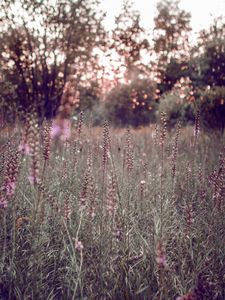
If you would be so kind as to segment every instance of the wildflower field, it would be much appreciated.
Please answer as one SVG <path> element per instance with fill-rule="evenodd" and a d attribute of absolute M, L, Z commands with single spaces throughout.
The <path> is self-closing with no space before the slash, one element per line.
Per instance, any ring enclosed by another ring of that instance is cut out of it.
<path fill-rule="evenodd" d="M 200 1 L 188 0 L 0 0 L 0 300 L 225 300 L 225 13 L 225 1 L 219 0 Z"/>
<path fill-rule="evenodd" d="M 55 124 L 46 120 L 39 127 L 34 114 L 29 113 L 23 126 L 17 125 L 1 129 L 0 164 L 1 180 L 0 203 L 0 299 L 116 299 L 136 300 L 171 299 L 225 299 L 225 288 L 224 177 L 224 138 L 220 135 L 204 133 L 199 126 L 198 116 L 193 127 L 180 128 L 179 123 L 173 131 L 168 131 L 166 115 L 162 113 L 159 123 L 143 129 L 112 129 L 107 122 L 101 127 L 94 128 L 84 123 L 82 112 L 77 121 L 72 124 L 70 135 L 60 135 Z"/>

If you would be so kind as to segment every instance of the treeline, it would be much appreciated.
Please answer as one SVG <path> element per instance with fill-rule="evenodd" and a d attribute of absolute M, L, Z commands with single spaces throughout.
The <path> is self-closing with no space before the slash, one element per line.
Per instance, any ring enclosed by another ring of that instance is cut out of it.
<path fill-rule="evenodd" d="M 179 1 L 169 1 L 165 0 L 158 2 L 153 31 L 148 33 L 141 25 L 139 12 L 133 10 L 129 1 L 125 1 L 121 13 L 116 17 L 114 30 L 106 31 L 103 25 L 104 13 L 100 11 L 97 0 L 56 1 L 52 4 L 47 1 L 22 0 L 18 1 L 2 0 L 0 6 L 1 10 L 0 25 L 0 104 L 2 115 L 12 119 L 16 116 L 22 117 L 25 111 L 34 106 L 41 119 L 54 116 L 58 108 L 66 82 L 70 81 L 78 93 L 74 105 L 75 113 L 81 110 L 91 116 L 94 125 L 98 125 L 103 119 L 108 118 L 113 124 L 121 126 L 131 125 L 135 127 L 155 122 L 162 111 L 167 112 L 168 124 L 172 127 L 179 121 L 184 125 L 193 122 L 196 111 L 200 111 L 203 125 L 207 128 L 224 130 L 225 126 L 225 86 L 225 21 L 219 17 L 207 30 L 201 31 L 194 46 L 191 42 L 192 32 L 190 24 L 191 14 L 179 8 Z"/>

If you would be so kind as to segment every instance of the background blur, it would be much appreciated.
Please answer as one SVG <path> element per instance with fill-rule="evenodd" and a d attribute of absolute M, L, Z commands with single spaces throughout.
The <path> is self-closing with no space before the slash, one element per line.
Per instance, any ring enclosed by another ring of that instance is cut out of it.
<path fill-rule="evenodd" d="M 106 119 L 116 126 L 125 126 L 130 125 L 136 127 L 154 123 L 162 111 L 167 113 L 169 123 L 172 129 L 179 119 L 183 125 L 192 124 L 195 112 L 200 110 L 203 128 L 223 130 L 225 122 L 224 102 L 225 92 L 225 19 L 221 14 L 225 9 L 225 1 L 167 1 L 125 1 L 67 0 L 38 1 L 24 0 L 17 1 L 3 0 L 0 5 L 0 107 L 2 120 L 13 121 L 16 117 L 23 119 L 24 109 L 29 110 L 31 106 L 35 106 L 41 123 L 45 116 L 49 118 L 54 117 L 59 106 L 65 84 L 69 81 L 77 92 L 73 117 L 83 110 L 92 125 L 99 125 Z"/>

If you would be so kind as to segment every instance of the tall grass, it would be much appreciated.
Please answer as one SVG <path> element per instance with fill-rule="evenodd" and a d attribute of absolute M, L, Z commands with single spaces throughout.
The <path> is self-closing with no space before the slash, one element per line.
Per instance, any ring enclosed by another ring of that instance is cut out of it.
<path fill-rule="evenodd" d="M 94 128 L 83 126 L 83 117 L 72 127 L 70 140 L 51 139 L 50 132 L 52 125 L 45 122 L 39 129 L 33 116 L 24 127 L 17 126 L 12 130 L 2 130 L 1 148 L 0 243 L 0 299 L 166 299 L 225 299 L 224 267 L 225 263 L 224 204 L 224 140 L 220 137 L 209 136 L 192 128 L 178 128 L 174 133 L 166 131 L 166 117 L 164 114 L 156 130 L 152 128 L 136 130 L 118 130 L 110 128 L 107 123 L 101 128 Z"/>

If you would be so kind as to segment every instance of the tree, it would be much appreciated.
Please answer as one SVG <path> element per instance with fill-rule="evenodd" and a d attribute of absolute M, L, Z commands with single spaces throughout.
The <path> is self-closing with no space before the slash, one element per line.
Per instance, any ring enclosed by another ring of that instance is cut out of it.
<path fill-rule="evenodd" d="M 175 58 L 171 58 L 167 65 L 165 67 L 164 75 L 164 79 L 160 86 L 162 91 L 171 90 L 176 83 L 178 81 L 182 78 L 185 77 L 189 77 L 190 75 L 190 69 L 187 60 L 181 60 L 181 61 Z"/>
<path fill-rule="evenodd" d="M 145 30 L 140 24 L 140 13 L 132 9 L 132 6 L 129 1 L 125 1 L 121 13 L 116 17 L 116 21 L 117 27 L 113 30 L 112 35 L 113 41 L 111 47 L 115 49 L 123 61 L 123 64 L 126 69 L 125 75 L 126 79 L 131 81 L 137 79 L 140 74 L 146 74 L 146 65 L 143 64 L 142 59 L 143 54 L 149 52 L 149 43 L 145 35 Z"/>
<path fill-rule="evenodd" d="M 80 81 L 84 80 L 88 77 L 95 66 L 96 61 L 93 55 L 93 49 L 101 46 L 104 42 L 104 37 L 105 33 L 102 24 L 103 15 L 95 10 L 97 3 L 95 0 L 68 0 L 51 2 L 47 1 L 27 0 L 14 1 L 6 0 L 2 0 L 0 6 L 2 13 L 0 23 L 1 30 L 0 39 L 0 58 L 1 80 L 8 82 L 15 87 L 16 101 L 17 106 L 28 107 L 35 103 L 40 116 L 42 116 L 47 113 L 52 115 L 56 109 L 62 94 L 64 86 L 67 80 L 73 76 L 73 83 L 77 86 Z M 16 10 L 16 5 L 21 8 Z"/>
<path fill-rule="evenodd" d="M 182 77 L 188 76 L 184 73 L 187 71 L 189 46 L 188 35 L 191 29 L 190 24 L 190 19 L 191 15 L 183 10 L 179 8 L 179 1 L 161 0 L 157 5 L 158 13 L 154 20 L 155 24 L 154 31 L 154 50 L 157 56 L 157 74 L 159 78 L 159 88 L 161 93 L 172 88 L 173 84 Z"/>
<path fill-rule="evenodd" d="M 193 58 L 190 63 L 192 70 L 191 75 L 194 83 L 196 87 L 203 87 L 208 85 L 214 87 L 221 87 L 225 85 L 225 24 L 223 19 L 217 19 L 208 31 L 204 30 L 200 33 L 198 44 L 193 50 Z"/>
<path fill-rule="evenodd" d="M 225 128 L 225 87 L 225 24 L 224 19 L 220 18 L 215 20 L 208 30 L 203 30 L 200 34 L 197 46 L 193 50 L 190 65 L 192 69 L 191 76 L 195 91 L 196 105 L 201 115 L 202 127 L 208 130 L 219 130 L 223 132 Z"/>

